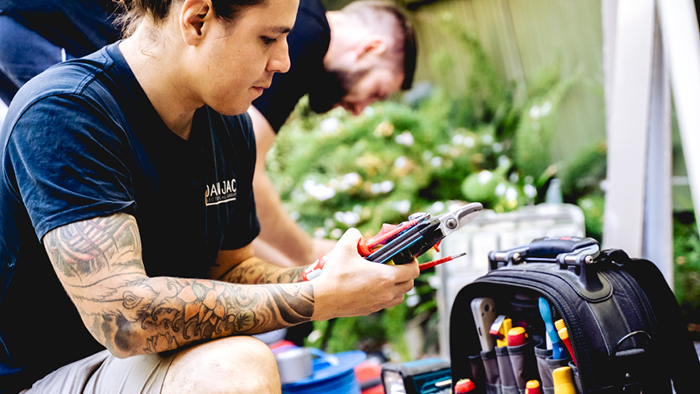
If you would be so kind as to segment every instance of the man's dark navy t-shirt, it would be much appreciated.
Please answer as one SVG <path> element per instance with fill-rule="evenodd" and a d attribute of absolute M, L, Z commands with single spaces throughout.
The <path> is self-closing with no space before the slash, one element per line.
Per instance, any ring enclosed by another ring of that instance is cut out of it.
<path fill-rule="evenodd" d="M 57 278 L 40 241 L 48 231 L 70 223 L 119 212 L 129 213 L 136 218 L 141 236 L 144 264 L 148 276 L 205 277 L 219 250 L 236 249 L 249 244 L 259 233 L 252 188 L 252 181 L 255 159 L 255 145 L 250 118 L 246 115 L 226 117 L 205 106 L 195 112 L 190 140 L 183 140 L 167 128 L 141 88 L 120 52 L 116 43 L 84 58 L 66 62 L 49 69 L 24 86 L 13 101 L 0 135 L 0 317 L 0 392 L 30 387 L 33 382 L 61 366 L 104 349 L 91 336 Z"/>
<path fill-rule="evenodd" d="M 289 71 L 283 74 L 279 73 L 275 74 L 271 85 L 253 104 L 262 114 L 270 124 L 275 132 L 278 132 L 296 106 L 297 102 L 314 88 L 316 84 L 323 80 L 319 77 L 325 73 L 323 60 L 328 50 L 331 34 L 324 6 L 319 0 L 300 0 L 300 3 L 295 24 L 287 38 L 291 65 Z"/>

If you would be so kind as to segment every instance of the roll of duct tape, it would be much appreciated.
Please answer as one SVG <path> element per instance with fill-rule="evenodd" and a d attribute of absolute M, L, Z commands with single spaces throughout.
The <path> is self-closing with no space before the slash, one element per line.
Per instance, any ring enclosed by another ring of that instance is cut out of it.
<path fill-rule="evenodd" d="M 282 384 L 295 382 L 313 375 L 313 368 L 311 356 L 308 348 L 298 347 L 280 353 L 275 356 L 277 362 L 280 378 Z"/>

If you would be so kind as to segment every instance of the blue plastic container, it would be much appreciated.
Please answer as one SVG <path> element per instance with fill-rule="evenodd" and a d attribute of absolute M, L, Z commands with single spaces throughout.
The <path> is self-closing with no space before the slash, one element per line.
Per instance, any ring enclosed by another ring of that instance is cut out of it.
<path fill-rule="evenodd" d="M 309 348 L 310 352 L 317 357 L 313 361 L 313 375 L 307 378 L 292 383 L 282 384 L 282 394 L 361 394 L 360 386 L 354 372 L 354 367 L 366 359 L 366 354 L 361 351 L 351 351 L 334 354 L 327 354 L 317 349 Z"/>

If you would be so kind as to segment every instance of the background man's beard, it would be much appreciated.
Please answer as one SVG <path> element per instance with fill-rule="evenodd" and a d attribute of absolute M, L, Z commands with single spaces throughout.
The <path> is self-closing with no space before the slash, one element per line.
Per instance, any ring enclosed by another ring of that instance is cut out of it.
<path fill-rule="evenodd" d="M 342 99 L 354 84 L 364 77 L 368 72 L 368 70 L 363 70 L 352 73 L 344 70 L 328 70 L 321 75 L 314 85 L 313 89 L 309 93 L 309 106 L 312 111 L 316 113 L 324 113 L 330 110 L 337 104 L 341 103 Z"/>

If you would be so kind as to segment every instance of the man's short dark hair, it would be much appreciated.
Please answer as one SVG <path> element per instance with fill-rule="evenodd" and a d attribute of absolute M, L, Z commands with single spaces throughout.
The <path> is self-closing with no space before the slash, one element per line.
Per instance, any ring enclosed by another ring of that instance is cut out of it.
<path fill-rule="evenodd" d="M 156 24 L 160 24 L 168 17 L 171 7 L 184 0 L 115 0 L 121 8 L 119 16 L 116 19 L 116 24 L 122 27 L 122 35 L 126 37 L 131 36 L 144 17 L 150 16 Z M 228 23 L 233 23 L 245 8 L 262 4 L 268 0 L 211 0 L 214 11 L 219 19 Z"/>
<path fill-rule="evenodd" d="M 415 72 L 417 56 L 417 46 L 415 32 L 412 24 L 408 19 L 405 13 L 398 8 L 395 4 L 387 1 L 369 0 L 355 1 L 344 7 L 341 11 L 345 13 L 357 15 L 357 20 L 369 26 L 383 25 L 385 23 L 376 23 L 380 16 L 389 16 L 394 20 L 392 32 L 395 43 L 393 50 L 396 57 L 403 57 L 403 71 L 405 76 L 401 88 L 403 90 L 409 90 L 412 86 Z"/>

